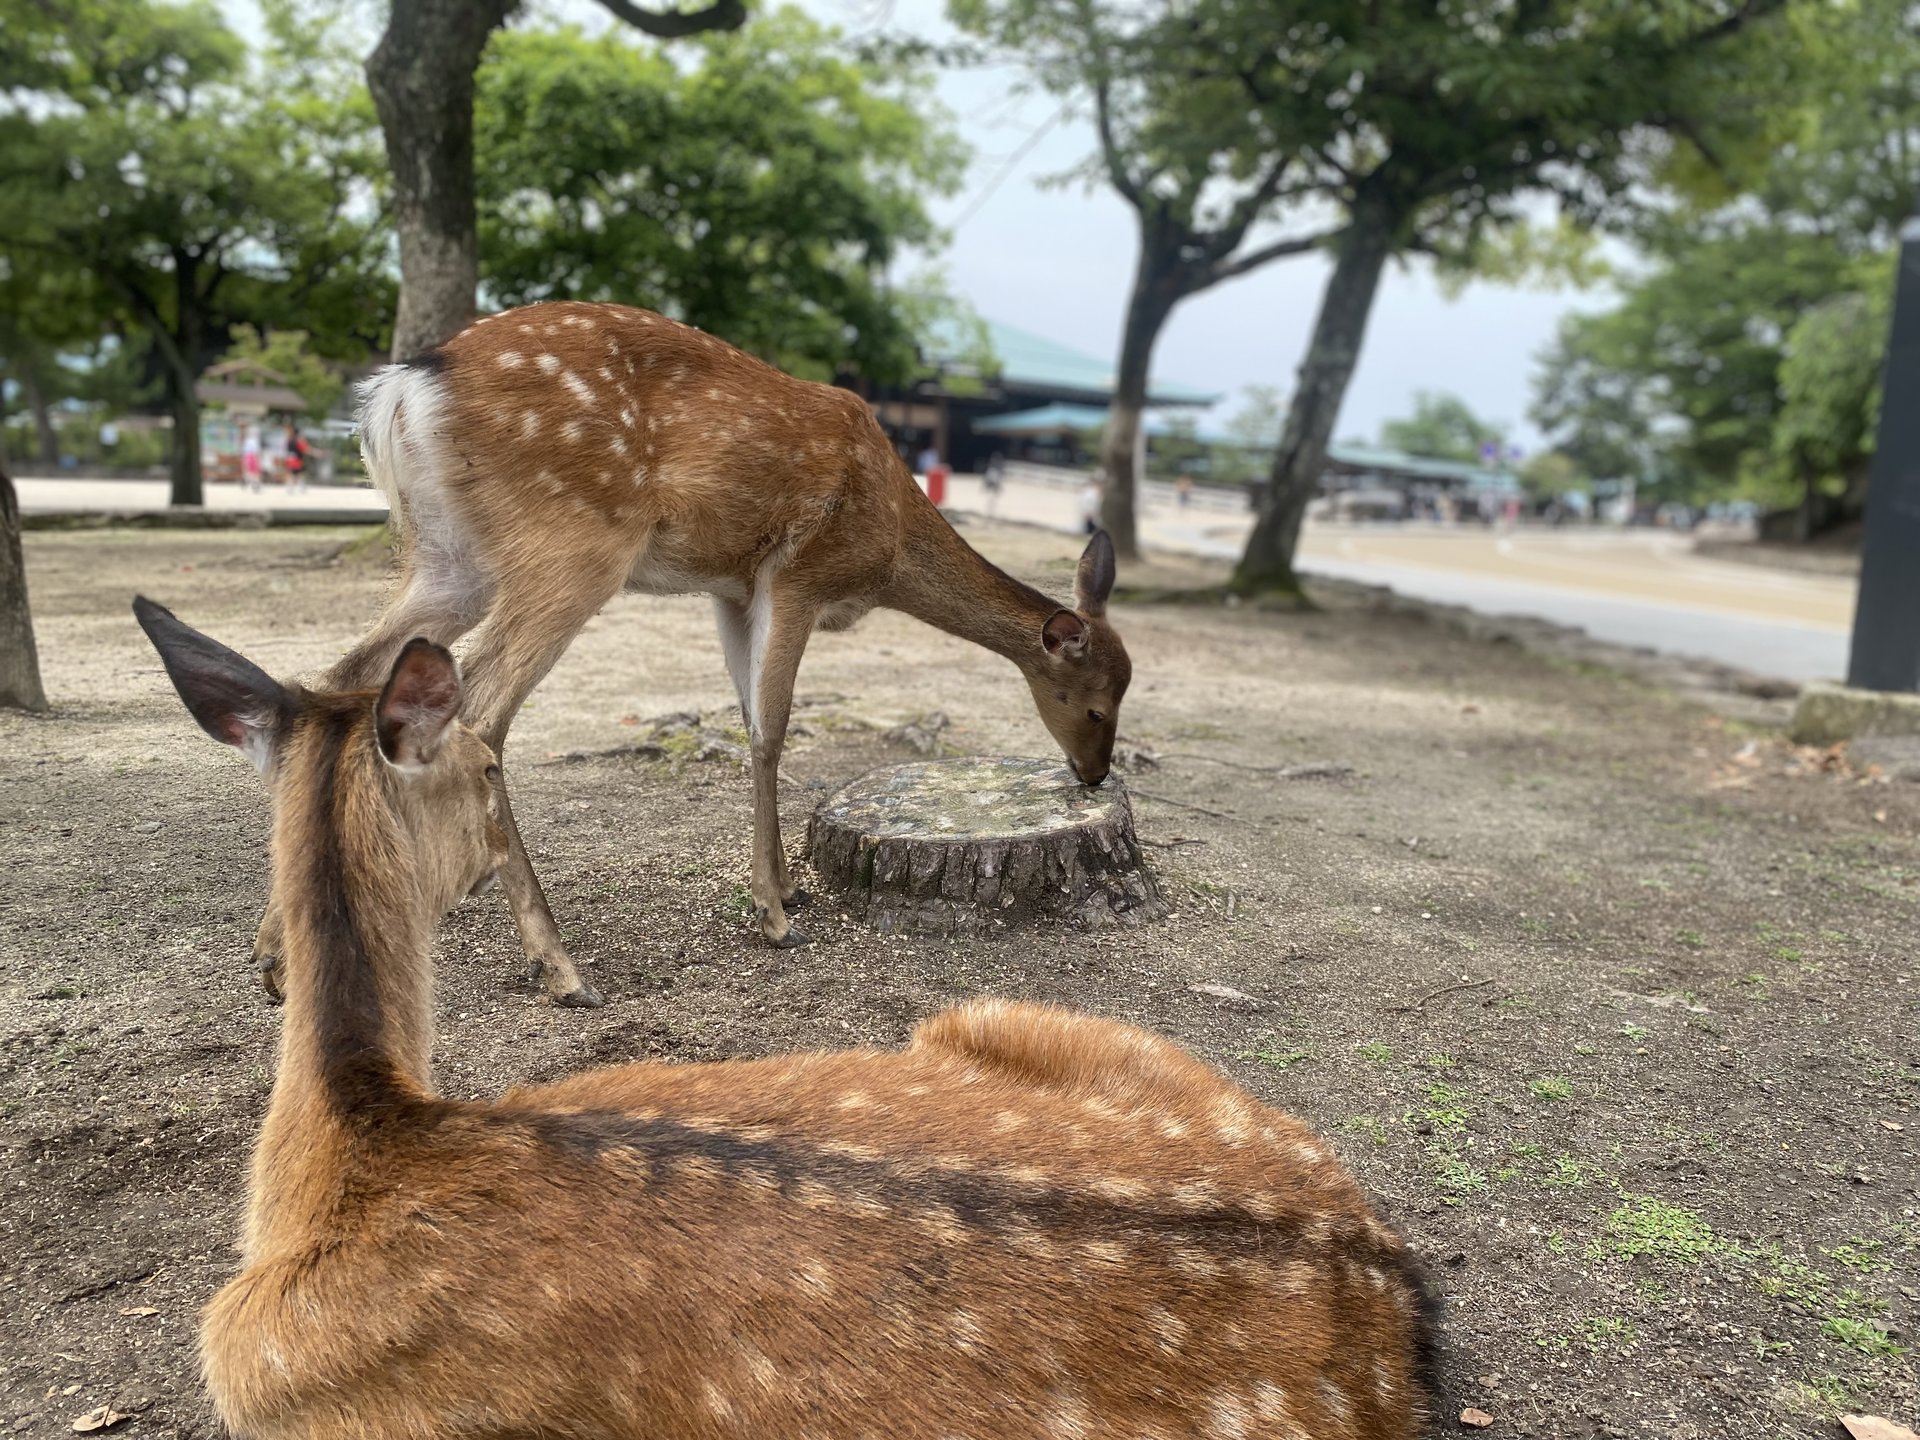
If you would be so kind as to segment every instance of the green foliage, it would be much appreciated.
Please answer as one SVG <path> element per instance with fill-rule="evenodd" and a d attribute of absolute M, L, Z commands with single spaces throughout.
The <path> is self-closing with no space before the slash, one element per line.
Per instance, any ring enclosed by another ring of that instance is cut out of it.
<path fill-rule="evenodd" d="M 1476 416 L 1464 402 L 1452 395 L 1422 391 L 1416 393 L 1413 416 L 1383 423 L 1380 434 L 1381 444 L 1416 456 L 1472 462 L 1480 460 L 1482 444 L 1505 442 L 1503 429 Z"/>
<path fill-rule="evenodd" d="M 1809 308 L 1785 338 L 1785 354 L 1778 373 L 1782 400 L 1771 438 L 1775 455 L 1811 485 L 1830 479 L 1847 482 L 1861 477 L 1875 446 L 1885 341 L 1890 322 L 1892 278 L 1889 274 L 1884 282 L 1866 291 L 1844 291 Z"/>
<path fill-rule="evenodd" d="M 1223 428 L 1235 443 L 1212 447 L 1209 470 L 1212 479 L 1227 484 L 1245 484 L 1265 474 L 1274 448 L 1278 443 L 1285 417 L 1285 405 L 1280 388 L 1268 385 L 1250 385 L 1243 388 L 1241 405 L 1226 421 Z"/>
<path fill-rule="evenodd" d="M 1545 499 L 1585 489 L 1590 478 L 1574 458 L 1563 450 L 1542 450 L 1529 455 L 1518 469 L 1518 479 L 1527 493 L 1536 498 Z"/>
<path fill-rule="evenodd" d="M 312 352 L 307 333 L 294 330 L 276 330 L 266 333 L 253 326 L 242 326 L 237 331 L 227 359 L 251 361 L 277 373 L 307 401 L 307 414 L 315 420 L 324 417 L 338 399 L 345 386 L 343 375 Z"/>
<path fill-rule="evenodd" d="M 703 36 L 684 65 L 617 32 L 593 40 L 572 29 L 498 32 L 477 77 L 476 156 L 483 290 L 497 304 L 551 298 L 612 299 L 647 305 L 716 334 L 787 369 L 823 378 L 848 361 L 875 377 L 900 378 L 914 366 L 913 313 L 886 286 L 886 269 L 905 250 L 937 241 L 923 197 L 951 192 L 963 176 L 965 155 L 945 116 L 913 96 L 925 77 L 902 63 L 847 58 L 830 30 L 785 7 L 734 33 Z M 925 296 L 917 311 L 938 311 L 938 296 Z"/>
<path fill-rule="evenodd" d="M 1622 1193 L 1620 1206 L 1608 1216 L 1600 1251 L 1624 1257 L 1646 1257 L 1672 1264 L 1695 1264 L 1714 1251 L 1719 1242 L 1710 1226 L 1694 1210 L 1670 1205 L 1649 1194 Z"/>

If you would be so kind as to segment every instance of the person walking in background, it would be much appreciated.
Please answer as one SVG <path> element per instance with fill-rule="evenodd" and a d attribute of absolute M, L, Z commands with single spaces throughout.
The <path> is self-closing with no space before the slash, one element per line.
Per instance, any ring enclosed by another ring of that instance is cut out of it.
<path fill-rule="evenodd" d="M 996 451 L 990 457 L 984 470 L 982 478 L 987 513 L 991 517 L 997 513 L 997 506 L 1004 481 L 1005 460 L 1003 455 Z"/>
<path fill-rule="evenodd" d="M 1175 484 L 1177 505 L 1182 509 L 1187 509 L 1190 503 L 1195 483 L 1191 475 L 1183 471 L 1177 477 Z"/>
<path fill-rule="evenodd" d="M 936 446 L 930 443 L 919 453 L 916 468 L 922 475 L 928 474 L 940 464 L 940 455 Z"/>
<path fill-rule="evenodd" d="M 261 489 L 262 456 L 260 434 L 254 426 L 248 425 L 243 428 L 241 443 L 241 465 L 243 482 L 251 493 L 259 493 Z"/>
<path fill-rule="evenodd" d="M 1088 475 L 1079 492 L 1078 499 L 1084 534 L 1091 536 L 1100 529 L 1103 477 L 1096 471 Z"/>
<path fill-rule="evenodd" d="M 306 475 L 312 448 L 300 433 L 296 421 L 288 421 L 284 439 L 286 480 L 291 493 L 304 493 L 306 486 Z"/>

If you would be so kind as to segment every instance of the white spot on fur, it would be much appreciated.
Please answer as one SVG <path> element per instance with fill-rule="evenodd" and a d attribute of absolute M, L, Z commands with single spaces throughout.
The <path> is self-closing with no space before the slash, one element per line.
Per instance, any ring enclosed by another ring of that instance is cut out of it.
<path fill-rule="evenodd" d="M 1250 1424 L 1252 1417 L 1250 1406 L 1230 1389 L 1223 1389 L 1210 1396 L 1207 1403 L 1207 1418 L 1203 1433 L 1211 1440 L 1247 1440 L 1251 1433 Z"/>
<path fill-rule="evenodd" d="M 620 418 L 622 425 L 628 428 L 633 428 L 635 421 L 635 412 L 631 406 L 624 406 L 620 412 Z"/>
<path fill-rule="evenodd" d="M 502 351 L 496 358 L 497 364 L 504 369 L 517 369 L 524 364 L 525 358 L 519 351 Z"/>
<path fill-rule="evenodd" d="M 562 382 L 575 397 L 584 405 L 591 407 L 597 403 L 595 395 L 591 388 L 569 369 L 561 375 Z"/>
<path fill-rule="evenodd" d="M 1327 1410 L 1337 1423 L 1343 1426 L 1351 1419 L 1352 1408 L 1350 1399 L 1342 1389 L 1329 1377 L 1321 1376 L 1317 1387 L 1322 1401 Z"/>
<path fill-rule="evenodd" d="M 977 1318 L 969 1310 L 959 1309 L 950 1316 L 947 1325 L 957 1347 L 963 1350 L 972 1350 L 985 1339 L 985 1332 Z"/>
<path fill-rule="evenodd" d="M 1145 1318 L 1154 1332 L 1161 1349 L 1170 1354 L 1175 1353 L 1183 1347 L 1190 1332 L 1190 1326 L 1167 1308 L 1155 1305 L 1145 1310 Z"/>
<path fill-rule="evenodd" d="M 523 416 L 521 427 L 522 438 L 530 440 L 537 436 L 540 429 L 541 423 L 538 413 L 529 409 Z"/>
<path fill-rule="evenodd" d="M 577 443 L 584 437 L 585 429 L 581 422 L 574 420 L 569 420 L 562 426 L 562 436 L 569 443 Z"/>
<path fill-rule="evenodd" d="M 561 364 L 559 357 L 551 353 L 544 353 L 537 357 L 537 364 L 544 373 L 553 374 L 559 371 Z"/>
<path fill-rule="evenodd" d="M 622 458 L 626 457 L 629 447 L 624 437 L 616 435 L 608 442 L 614 454 Z"/>

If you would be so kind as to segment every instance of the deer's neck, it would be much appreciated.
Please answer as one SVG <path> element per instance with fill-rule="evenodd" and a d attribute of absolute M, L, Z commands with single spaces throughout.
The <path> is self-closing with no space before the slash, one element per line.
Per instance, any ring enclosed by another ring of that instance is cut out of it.
<path fill-rule="evenodd" d="M 1059 602 L 1003 572 L 967 544 L 940 512 L 914 485 L 906 511 L 901 558 L 881 602 L 1009 659 L 1027 673 L 1043 654 L 1040 636 L 1043 625 L 1061 606 Z"/>
<path fill-rule="evenodd" d="M 337 1221 L 357 1171 L 369 1158 L 376 1133 L 413 1109 L 428 1095 L 432 1040 L 431 923 L 421 915 L 411 865 L 384 796 L 369 730 L 342 713 L 317 721 L 293 744 L 277 789 L 274 836 L 275 896 L 282 912 L 285 1004 L 278 1073 L 253 1168 L 246 1247 L 249 1257 L 309 1242 L 315 1226 Z"/>

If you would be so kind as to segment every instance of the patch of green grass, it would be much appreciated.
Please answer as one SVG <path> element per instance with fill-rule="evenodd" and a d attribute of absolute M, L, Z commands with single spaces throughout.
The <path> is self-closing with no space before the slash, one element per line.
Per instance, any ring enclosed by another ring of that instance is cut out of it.
<path fill-rule="evenodd" d="M 1893 1268 L 1884 1257 L 1885 1242 L 1866 1240 L 1856 1236 L 1845 1243 L 1831 1248 L 1822 1248 L 1821 1253 L 1838 1264 L 1862 1274 L 1884 1273 Z"/>
<path fill-rule="evenodd" d="M 1460 1154 L 1451 1150 L 1437 1147 L 1433 1153 L 1435 1182 L 1443 1204 L 1454 1206 L 1462 1204 L 1468 1196 L 1485 1189 L 1488 1183 L 1487 1175 Z"/>
<path fill-rule="evenodd" d="M 1541 1184 L 1557 1187 L 1575 1188 L 1584 1186 L 1593 1178 L 1582 1164 L 1569 1154 L 1561 1154 L 1554 1160 L 1552 1169 L 1541 1177 Z"/>
<path fill-rule="evenodd" d="M 1427 1068 L 1435 1070 L 1450 1070 L 1457 1067 L 1457 1062 L 1451 1055 L 1444 1053 L 1438 1053 L 1428 1058 L 1424 1063 Z"/>
<path fill-rule="evenodd" d="M 1463 1089 L 1443 1082 L 1435 1082 L 1427 1087 L 1428 1106 L 1420 1112 L 1424 1118 L 1441 1132 L 1456 1132 L 1464 1129 L 1465 1123 L 1471 1112 L 1465 1102 L 1469 1097 Z"/>
<path fill-rule="evenodd" d="M 1588 1042 L 1578 1042 L 1574 1047 L 1575 1054 L 1586 1057 L 1598 1054 L 1598 1047 Z"/>
<path fill-rule="evenodd" d="M 1529 1082 L 1529 1092 L 1537 1099 L 1549 1101 L 1564 1101 L 1572 1098 L 1573 1092 L 1570 1081 L 1561 1076 L 1544 1076 Z"/>
<path fill-rule="evenodd" d="M 1847 1382 L 1839 1376 L 1827 1375 L 1816 1377 L 1810 1381 L 1792 1381 L 1787 1388 L 1790 1396 L 1801 1410 L 1809 1413 L 1828 1414 L 1851 1409 L 1853 1405 L 1853 1393 Z"/>
<path fill-rule="evenodd" d="M 1821 1330 L 1824 1335 L 1859 1353 L 1878 1358 L 1896 1358 L 1906 1354 L 1906 1348 L 1893 1340 L 1885 1328 L 1871 1321 L 1842 1316 L 1830 1316 L 1823 1321 Z"/>
<path fill-rule="evenodd" d="M 1376 1145 L 1384 1146 L 1390 1143 L 1390 1137 L 1385 1123 L 1379 1117 L 1372 1115 L 1355 1115 L 1347 1119 L 1343 1124 L 1343 1129 L 1349 1132 L 1364 1135 Z"/>
<path fill-rule="evenodd" d="M 1752 1335 L 1753 1352 L 1756 1359 L 1765 1360 L 1773 1355 L 1790 1352 L 1792 1348 L 1791 1341 L 1770 1341 L 1761 1333 L 1757 1331 Z"/>
<path fill-rule="evenodd" d="M 1702 949 L 1706 943 L 1704 937 L 1700 931 L 1689 928 L 1682 928 L 1676 932 L 1676 940 L 1682 945 L 1690 949 Z"/>
<path fill-rule="evenodd" d="M 1631 1021 L 1622 1022 L 1619 1032 L 1623 1037 L 1637 1040 L 1645 1037 L 1650 1033 L 1647 1028 Z"/>
<path fill-rule="evenodd" d="M 1380 1041 L 1370 1041 L 1354 1047 L 1355 1053 L 1370 1063 L 1383 1066 L 1392 1062 L 1393 1054 L 1390 1046 Z"/>
<path fill-rule="evenodd" d="M 1642 1278 L 1636 1282 L 1636 1292 L 1641 1302 L 1648 1307 L 1657 1309 L 1666 1307 L 1671 1302 L 1671 1296 L 1665 1282 L 1652 1278 Z"/>
<path fill-rule="evenodd" d="M 1776 958 L 1789 962 L 1799 962 L 1803 957 L 1803 952 L 1798 948 L 1787 946 L 1776 947 L 1774 953 Z"/>
<path fill-rule="evenodd" d="M 1623 1258 L 1647 1257 L 1660 1262 L 1679 1265 L 1695 1265 L 1719 1246 L 1716 1235 L 1699 1213 L 1688 1208 L 1670 1205 L 1652 1195 L 1622 1191 L 1621 1204 L 1607 1217 L 1599 1251 Z"/>
<path fill-rule="evenodd" d="M 726 908 L 735 915 L 744 918 L 753 915 L 755 911 L 755 902 L 750 888 L 744 885 L 735 885 L 730 893 L 726 903 Z"/>

